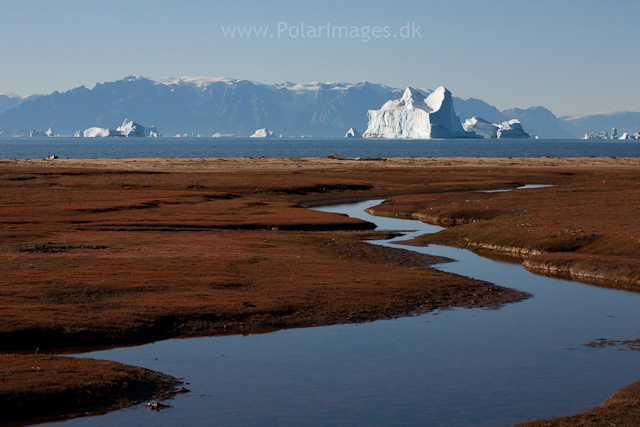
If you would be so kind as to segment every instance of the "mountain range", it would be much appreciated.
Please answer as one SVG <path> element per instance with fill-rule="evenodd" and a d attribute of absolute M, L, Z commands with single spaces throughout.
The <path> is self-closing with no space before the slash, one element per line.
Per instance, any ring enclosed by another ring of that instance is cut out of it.
<path fill-rule="evenodd" d="M 341 137 L 352 127 L 360 131 L 366 130 L 368 121 L 367 111 L 379 109 L 386 101 L 401 98 L 404 89 L 364 81 L 356 84 L 314 82 L 302 84 L 287 82 L 272 85 L 228 78 L 186 77 L 180 78 L 149 78 L 133 75 L 117 81 L 96 84 L 92 89 L 81 86 L 62 93 L 56 91 L 51 94 L 20 97 L 13 95 L 0 95 L 0 130 L 3 136 L 29 135 L 30 130 L 42 131 L 52 127 L 57 135 L 71 135 L 90 127 L 117 128 L 126 117 L 146 126 L 155 126 L 166 136 L 181 134 L 211 136 L 217 133 L 248 137 L 261 127 L 288 136 Z M 454 109 L 462 122 L 476 115 L 496 124 L 517 117 L 528 132 L 543 138 L 577 138 L 588 132 L 603 130 L 609 131 L 615 125 L 619 132 L 636 133 L 640 128 L 640 112 L 618 112 L 557 118 L 552 112 L 542 107 L 499 111 L 496 107 L 478 99 L 463 99 L 454 97 Z M 431 93 L 431 89 L 421 88 L 426 97 Z"/>

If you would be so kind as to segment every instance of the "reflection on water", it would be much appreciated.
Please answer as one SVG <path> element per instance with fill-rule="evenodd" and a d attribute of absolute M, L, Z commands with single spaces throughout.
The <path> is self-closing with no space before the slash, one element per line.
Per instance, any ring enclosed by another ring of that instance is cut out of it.
<path fill-rule="evenodd" d="M 508 426 L 518 422 L 575 413 L 600 404 L 616 390 L 640 378 L 639 352 L 588 348 L 581 345 L 598 338 L 628 339 L 640 337 L 640 295 L 531 274 L 519 265 L 490 260 L 461 249 L 433 245 L 408 249 L 458 260 L 437 268 L 529 292 L 535 297 L 497 310 L 459 309 L 371 323 L 287 330 L 269 334 L 169 340 L 137 347 L 116 349 L 81 355 L 142 366 L 184 378 L 192 392 L 170 401 L 172 408 L 157 413 L 140 406 L 97 417 L 65 421 L 65 425 L 215 426 L 336 426 Z M 356 204 L 324 207 L 319 210 L 344 213 L 377 223 L 380 229 L 416 229 L 395 240 L 436 231 L 440 228 L 415 221 L 370 216 L 363 210 L 381 201 L 369 201 Z M 394 240 L 374 243 L 394 246 Z"/>
<path fill-rule="evenodd" d="M 481 190 L 477 192 L 488 193 L 493 193 L 506 192 L 514 190 L 531 189 L 542 188 L 551 187 L 554 185 L 536 184 L 528 184 L 530 185 L 525 185 L 514 188 L 505 189 L 487 190 Z"/>

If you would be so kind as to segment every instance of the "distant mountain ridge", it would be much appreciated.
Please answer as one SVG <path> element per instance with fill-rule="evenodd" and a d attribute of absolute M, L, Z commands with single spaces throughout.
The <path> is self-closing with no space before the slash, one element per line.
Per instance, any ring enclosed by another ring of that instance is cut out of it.
<path fill-rule="evenodd" d="M 54 129 L 57 135 L 71 135 L 91 127 L 116 128 L 127 117 L 145 126 L 155 126 L 166 136 L 181 134 L 211 136 L 217 133 L 248 137 L 257 129 L 265 128 L 286 136 L 341 137 L 352 127 L 362 132 L 368 127 L 367 110 L 377 110 L 387 101 L 401 98 L 404 89 L 364 81 L 355 84 L 334 82 L 264 84 L 240 79 L 200 77 L 164 78 L 146 78 L 134 74 L 121 80 L 97 84 L 91 89 L 81 86 L 62 93 L 56 91 L 49 95 L 29 97 L 25 99 L 0 95 L 0 130 L 3 136 L 14 135 L 28 135 L 31 130 Z M 568 138 L 581 136 L 543 107 L 525 110 L 516 109 L 501 111 L 481 100 L 472 98 L 465 100 L 454 96 L 454 108 L 462 122 L 476 115 L 496 124 L 514 118 L 520 119 L 527 131 L 545 138 Z M 422 92 L 428 96 L 432 90 L 423 88 Z"/>
<path fill-rule="evenodd" d="M 609 111 L 590 114 L 570 116 L 564 116 L 560 118 L 562 126 L 569 131 L 580 136 L 584 136 L 587 133 L 603 131 L 611 132 L 615 126 L 620 136 L 624 133 L 633 134 L 640 132 L 640 112 L 618 111 Z"/>
<path fill-rule="evenodd" d="M 539 106 L 530 108 L 525 110 L 516 108 L 502 111 L 502 113 L 510 119 L 518 119 L 526 130 L 530 133 L 538 136 L 543 139 L 554 138 L 575 138 L 578 136 L 563 128 L 560 124 L 557 117 L 550 111 L 543 107 Z"/>

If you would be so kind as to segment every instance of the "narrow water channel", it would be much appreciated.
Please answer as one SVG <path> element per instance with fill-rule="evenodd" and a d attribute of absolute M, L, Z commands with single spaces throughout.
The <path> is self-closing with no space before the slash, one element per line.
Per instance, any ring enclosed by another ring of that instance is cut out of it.
<path fill-rule="evenodd" d="M 406 249 L 452 258 L 458 261 L 442 264 L 437 268 L 532 293 L 535 297 L 497 310 L 457 309 L 372 323 L 285 330 L 267 334 L 169 340 L 136 347 L 115 349 L 79 355 L 142 366 L 185 379 L 191 392 L 168 401 L 173 407 L 157 413 L 140 406 L 93 417 L 65 421 L 67 426 L 275 426 L 509 426 L 519 422 L 574 413 L 599 405 L 618 389 L 640 378 L 640 352 L 613 348 L 587 348 L 582 345 L 597 338 L 630 339 L 640 338 L 640 295 L 535 275 L 516 264 L 493 261 L 460 249 L 433 245 Z M 363 210 L 382 201 L 367 202 L 318 208 L 323 211 L 345 213 L 377 224 L 380 230 L 417 230 L 393 240 L 371 243 L 398 247 L 396 242 L 440 229 L 417 221 L 370 216 Z"/>

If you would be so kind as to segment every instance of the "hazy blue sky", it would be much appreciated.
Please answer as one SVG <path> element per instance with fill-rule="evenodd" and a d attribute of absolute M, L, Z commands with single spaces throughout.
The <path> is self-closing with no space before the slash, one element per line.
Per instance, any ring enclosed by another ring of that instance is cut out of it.
<path fill-rule="evenodd" d="M 134 73 L 149 77 L 224 76 L 270 83 L 285 81 L 372 81 L 399 87 L 413 86 L 434 88 L 443 84 L 457 96 L 481 98 L 501 109 L 545 105 L 558 115 L 609 110 L 640 110 L 640 2 L 636 0 L 420 0 L 354 1 L 182 0 L 2 0 L 0 4 L 0 93 L 32 94 L 66 90 L 81 85 L 91 88 L 98 82 L 113 81 Z M 224 37 L 221 26 L 269 26 L 266 37 Z M 369 37 L 326 37 L 326 30 L 319 37 L 319 27 L 328 25 L 356 27 L 360 36 L 369 29 Z M 412 38 L 400 37 L 399 30 L 412 21 L 419 28 Z M 316 30 L 316 38 L 300 37 L 301 23 Z M 370 37 L 374 26 L 389 27 L 376 38 Z"/>

